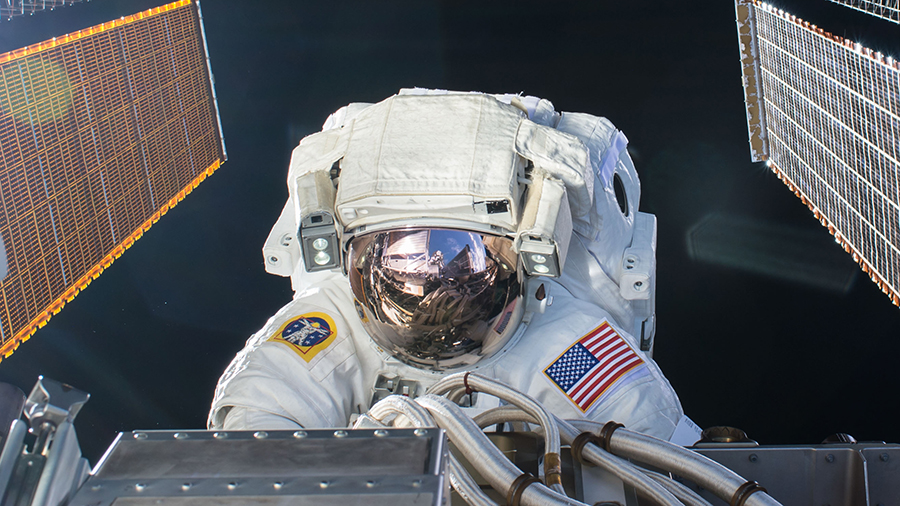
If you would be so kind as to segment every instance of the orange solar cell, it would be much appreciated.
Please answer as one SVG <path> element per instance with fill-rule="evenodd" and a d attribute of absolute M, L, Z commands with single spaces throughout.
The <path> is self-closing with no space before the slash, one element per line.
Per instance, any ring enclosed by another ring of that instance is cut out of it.
<path fill-rule="evenodd" d="M 7 272 L 0 282 L 0 359 L 7 356 L 103 271 L 164 214 L 220 166 L 226 157 L 205 44 L 199 4 L 183 0 L 0 55 L 0 233 L 6 256 Z"/>

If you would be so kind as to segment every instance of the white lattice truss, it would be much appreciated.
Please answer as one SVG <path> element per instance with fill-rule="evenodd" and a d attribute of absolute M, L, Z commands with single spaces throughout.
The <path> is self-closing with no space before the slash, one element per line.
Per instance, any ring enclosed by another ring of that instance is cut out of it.
<path fill-rule="evenodd" d="M 834 3 L 840 4 L 872 15 L 896 23 L 900 24 L 900 0 L 828 0 Z"/>
<path fill-rule="evenodd" d="M 16 16 L 32 13 L 45 10 L 50 10 L 75 3 L 80 3 L 84 0 L 0 0 L 0 15 L 9 18 Z"/>

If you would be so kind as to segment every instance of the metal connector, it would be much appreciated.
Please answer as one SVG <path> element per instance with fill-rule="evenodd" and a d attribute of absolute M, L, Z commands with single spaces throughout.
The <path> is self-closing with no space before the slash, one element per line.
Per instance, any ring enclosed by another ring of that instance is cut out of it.
<path fill-rule="evenodd" d="M 69 385 L 39 375 L 38 380 L 25 402 L 24 414 L 28 419 L 33 430 L 38 431 L 46 422 L 56 427 L 67 421 L 72 423 L 83 405 L 88 401 L 91 395 Z"/>

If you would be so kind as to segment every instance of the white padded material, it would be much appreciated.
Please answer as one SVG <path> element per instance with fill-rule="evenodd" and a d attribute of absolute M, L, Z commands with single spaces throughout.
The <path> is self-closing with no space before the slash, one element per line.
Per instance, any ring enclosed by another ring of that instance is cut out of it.
<path fill-rule="evenodd" d="M 437 96 L 398 95 L 374 105 L 359 113 L 352 126 L 351 142 L 342 162 L 341 182 L 336 199 L 338 210 L 362 199 L 375 196 L 430 195 L 468 195 L 474 200 L 508 200 L 515 214 L 518 194 L 517 168 L 520 164 L 513 146 L 518 125 L 525 114 L 515 107 L 500 103 L 489 95 L 456 94 Z M 342 224 L 348 229 L 366 223 L 363 218 L 352 218 Z M 418 214 L 410 209 L 406 217 Z"/>

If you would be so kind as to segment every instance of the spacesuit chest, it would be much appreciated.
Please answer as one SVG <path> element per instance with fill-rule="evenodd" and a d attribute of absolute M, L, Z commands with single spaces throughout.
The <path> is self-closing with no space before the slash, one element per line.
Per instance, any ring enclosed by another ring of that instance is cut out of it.
<path fill-rule="evenodd" d="M 362 371 L 363 389 L 355 403 L 365 407 L 390 394 L 423 395 L 426 389 L 446 375 L 462 371 L 470 371 L 495 378 L 533 396 L 557 414 L 569 418 L 593 417 L 596 413 L 605 412 L 625 393 L 653 378 L 652 361 L 640 352 L 631 336 L 617 327 L 609 316 L 593 305 L 560 293 L 555 304 L 539 315 L 502 349 L 494 355 L 464 369 L 444 371 L 422 370 L 399 362 L 373 344 L 364 333 L 354 332 L 354 342 Z"/>

